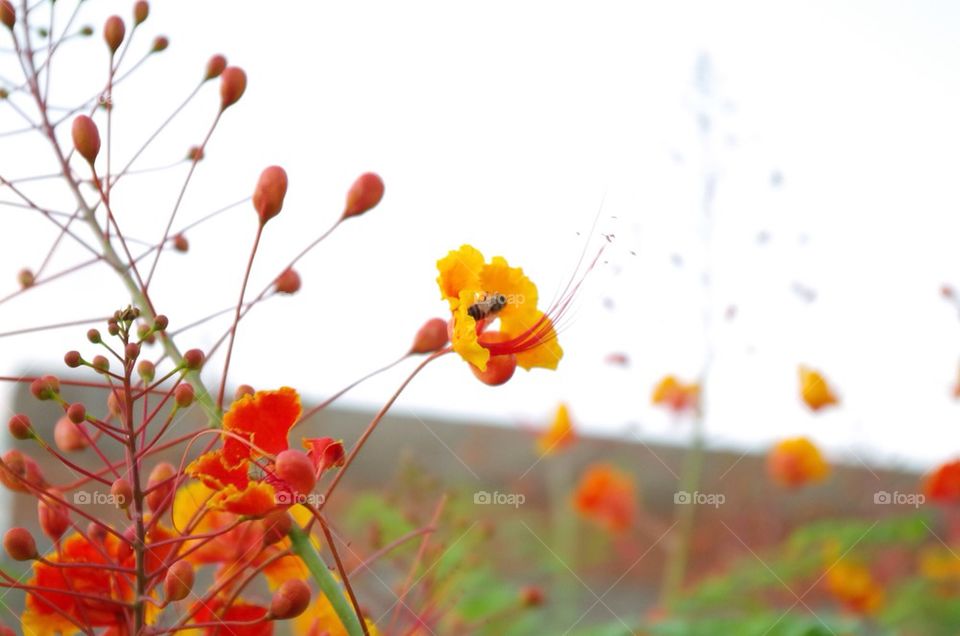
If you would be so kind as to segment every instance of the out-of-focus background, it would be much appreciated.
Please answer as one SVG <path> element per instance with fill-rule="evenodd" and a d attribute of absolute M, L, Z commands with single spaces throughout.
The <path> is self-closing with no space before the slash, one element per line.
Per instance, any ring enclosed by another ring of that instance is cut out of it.
<path fill-rule="evenodd" d="M 725 634 L 947 634 L 959 624 L 958 519 L 927 504 L 903 505 L 935 467 L 960 454 L 960 328 L 957 303 L 942 291 L 960 286 L 957 173 L 960 169 L 960 7 L 949 2 L 645 3 L 280 3 L 169 0 L 155 4 L 144 30 L 170 36 L 170 49 L 151 57 L 113 91 L 112 154 L 121 166 L 200 82 L 208 56 L 219 52 L 248 72 L 248 92 L 223 115 L 179 209 L 174 230 L 237 202 L 213 220 L 188 230 L 189 253 L 164 252 L 150 294 L 174 330 L 234 305 L 258 222 L 248 197 L 262 168 L 279 163 L 291 177 L 283 213 L 267 225 L 251 276 L 251 290 L 267 287 L 292 256 L 336 221 L 352 179 L 369 169 L 383 176 L 387 195 L 376 209 L 339 227 L 298 265 L 304 288 L 256 307 L 240 325 L 229 381 L 266 389 L 290 384 L 313 404 L 405 353 L 423 320 L 448 312 L 436 286 L 436 261 L 465 242 L 524 269 L 547 307 L 573 282 L 583 282 L 559 326 L 565 355 L 557 371 L 521 371 L 506 386 L 485 387 L 455 355 L 433 363 L 405 390 L 345 481 L 347 496 L 331 505 L 356 549 L 354 563 L 427 522 L 438 497 L 449 496 L 445 529 L 431 563 L 464 576 L 453 588 L 461 633 L 537 633 L 539 622 L 563 633 L 620 634 L 662 620 L 659 634 L 722 633 L 669 622 L 678 613 L 732 616 L 728 600 L 738 589 L 758 622 Z M 58 228 L 29 210 L 3 207 L 0 243 L 0 376 L 21 377 L 62 370 L 62 353 L 85 346 L 87 323 L 33 332 L 34 328 L 80 318 L 106 317 L 129 299 L 122 285 L 100 264 L 18 295 L 17 271 L 39 268 Z M 120 224 L 140 248 L 159 241 L 189 165 L 186 149 L 203 141 L 220 103 L 212 81 L 141 155 L 111 196 Z M 606 532 L 573 515 L 570 499 L 585 471 L 599 462 L 620 467 L 635 484 L 636 519 L 628 534 Z M 71 104 L 102 91 L 108 61 L 98 29 L 119 3 L 90 2 L 77 23 L 94 25 L 96 46 L 76 46 L 52 68 L 53 102 Z M 359 385 L 312 422 L 308 434 L 343 437 L 349 444 L 414 366 L 410 360 Z M 764 455 L 778 439 L 812 439 L 833 469 L 827 480 L 795 492 L 772 483 Z M 10 180 L 55 171 L 36 135 L 3 134 L 0 175 Z M 412 546 L 361 583 L 373 612 L 392 612 Z M 697 493 L 725 496 L 720 505 L 699 505 L 691 530 L 679 528 L 691 439 L 707 449 Z M 569 405 L 577 443 L 557 456 L 540 456 L 536 440 L 561 402 Z M 669 410 L 651 402 L 654 386 L 670 373 L 702 387 L 698 408 Z M 799 366 L 822 371 L 839 404 L 814 412 L 800 399 Z M 690 540 L 684 603 L 661 595 L 678 534 Z M 851 569 L 843 589 L 862 587 L 839 607 L 831 569 L 869 544 L 870 576 Z M 231 324 L 227 313 L 179 335 L 180 347 L 208 349 Z M 0 416 L 24 410 L 45 421 L 24 387 L 0 385 Z M 21 183 L 23 192 L 72 213 L 70 193 L 43 179 Z M 516 589 L 531 584 L 548 596 L 545 613 L 513 617 Z M 44 268 L 49 276 L 89 257 L 67 241 Z M 5 492 L 11 524 L 32 523 L 33 505 Z M 0 107 L 0 131 L 24 127 L 17 109 Z M 10 55 L 0 57 L 3 85 L 19 74 Z M 521 505 L 483 503 L 484 493 L 524 498 Z M 887 586 L 882 615 L 872 606 L 876 580 Z M 203 376 L 215 387 L 223 358 L 214 358 Z M 932 548 L 942 551 L 916 566 L 913 553 Z M 927 578 L 895 588 L 906 572 Z M 921 599 L 947 600 L 930 610 Z"/>

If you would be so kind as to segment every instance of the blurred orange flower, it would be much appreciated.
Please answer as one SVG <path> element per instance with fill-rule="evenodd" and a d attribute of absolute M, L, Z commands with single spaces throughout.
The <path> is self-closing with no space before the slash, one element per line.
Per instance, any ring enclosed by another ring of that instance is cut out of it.
<path fill-rule="evenodd" d="M 348 632 L 336 614 L 331 603 L 323 593 L 317 595 L 315 601 L 309 606 L 305 612 L 293 620 L 294 633 L 308 636 L 348 636 Z M 365 618 L 367 629 L 370 636 L 379 636 L 380 632 L 374 623 L 369 618 Z"/>
<path fill-rule="evenodd" d="M 597 464 L 588 468 L 582 477 L 573 497 L 574 508 L 583 517 L 599 524 L 612 532 L 622 532 L 633 525 L 636 514 L 636 488 L 631 475 L 608 464 Z"/>
<path fill-rule="evenodd" d="M 831 593 L 843 606 L 854 612 L 862 614 L 869 614 L 875 612 L 882 604 L 884 597 L 884 591 L 873 577 L 869 569 L 859 564 L 843 561 L 834 564 L 826 573 L 826 584 Z"/>
<path fill-rule="evenodd" d="M 653 391 L 651 399 L 653 404 L 665 406 L 677 414 L 694 410 L 699 407 L 700 387 L 698 383 L 686 383 L 679 381 L 674 375 L 667 375 L 658 382 Z"/>
<path fill-rule="evenodd" d="M 920 552 L 918 558 L 918 569 L 922 576 L 931 580 L 941 582 L 960 581 L 960 557 L 950 548 L 938 545 L 924 547 Z"/>
<path fill-rule="evenodd" d="M 572 444 L 575 440 L 575 436 L 567 405 L 561 403 L 557 408 L 552 425 L 547 429 L 541 433 L 537 440 L 537 446 L 541 455 L 548 455 L 562 450 Z"/>
<path fill-rule="evenodd" d="M 810 409 L 816 412 L 828 406 L 838 404 L 839 400 L 821 373 L 805 366 L 801 365 L 799 369 L 800 391 L 802 399 Z"/>
<path fill-rule="evenodd" d="M 772 479 L 783 486 L 796 487 L 822 480 L 829 472 L 829 466 L 825 461 L 817 447 L 808 439 L 804 437 L 798 437 L 784 440 L 779 442 L 772 448 L 767 457 L 767 467 L 768 473 Z"/>
<path fill-rule="evenodd" d="M 929 501 L 944 503 L 955 503 L 960 501 L 960 458 L 941 465 L 927 477 L 923 485 L 924 494 Z"/>

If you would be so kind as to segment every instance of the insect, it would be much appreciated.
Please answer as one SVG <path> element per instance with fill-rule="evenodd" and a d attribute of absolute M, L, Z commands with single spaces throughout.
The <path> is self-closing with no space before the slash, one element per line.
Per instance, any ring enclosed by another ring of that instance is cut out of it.
<path fill-rule="evenodd" d="M 505 295 L 498 292 L 487 293 L 485 292 L 479 296 L 477 301 L 468 307 L 467 313 L 477 321 L 485 319 L 497 313 L 505 307 L 507 303 L 507 299 Z"/>

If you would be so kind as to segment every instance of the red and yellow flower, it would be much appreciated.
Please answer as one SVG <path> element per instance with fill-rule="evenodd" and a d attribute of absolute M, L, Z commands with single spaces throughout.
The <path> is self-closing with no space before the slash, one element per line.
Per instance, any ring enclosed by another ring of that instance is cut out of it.
<path fill-rule="evenodd" d="M 699 407 L 700 387 L 699 383 L 688 383 L 681 381 L 672 375 L 667 375 L 660 380 L 652 392 L 651 400 L 653 404 L 663 406 L 678 414 L 695 410 Z"/>
<path fill-rule="evenodd" d="M 828 406 L 838 404 L 839 400 L 835 393 L 821 373 L 802 365 L 798 368 L 801 398 L 810 409 L 816 412 Z"/>
<path fill-rule="evenodd" d="M 505 370 L 497 375 L 509 379 L 513 367 L 555 369 L 564 353 L 557 340 L 553 319 L 537 307 L 538 295 L 537 288 L 519 268 L 509 266 L 505 259 L 498 256 L 487 262 L 481 252 L 469 245 L 463 245 L 438 261 L 439 276 L 437 280 L 443 299 L 447 301 L 451 312 L 451 341 L 453 350 L 480 372 L 486 372 L 489 364 L 502 366 Z M 498 331 L 490 331 L 491 325 L 498 322 Z M 510 363 L 510 374 L 505 373 Z"/>
<path fill-rule="evenodd" d="M 628 529 L 633 525 L 636 514 L 636 488 L 631 475 L 608 464 L 597 464 L 588 468 L 581 478 L 573 497 L 574 508 L 583 517 L 599 524 L 611 532 L 621 532 Z"/>
<path fill-rule="evenodd" d="M 272 391 L 263 391 L 241 397 L 233 403 L 223 419 L 224 441 L 222 447 L 201 455 L 188 466 L 186 472 L 215 492 L 206 505 L 213 510 L 222 510 L 241 515 L 262 516 L 277 508 L 292 505 L 304 494 L 279 477 L 273 470 L 273 461 L 276 455 L 288 449 L 288 433 L 301 415 L 300 397 L 294 389 L 285 387 Z M 326 438 L 303 440 L 316 471 L 316 476 L 342 459 L 343 454 L 342 443 Z M 251 477 L 251 470 L 259 472 L 259 476 Z"/>
<path fill-rule="evenodd" d="M 767 471 L 772 479 L 783 486 L 794 488 L 822 480 L 829 474 L 830 468 L 817 447 L 808 439 L 804 437 L 799 437 L 780 441 L 772 448 L 767 457 Z"/>
<path fill-rule="evenodd" d="M 575 436 L 572 423 L 567 405 L 561 402 L 557 409 L 551 426 L 541 433 L 537 440 L 537 446 L 541 455 L 548 455 L 565 449 L 575 441 Z"/>

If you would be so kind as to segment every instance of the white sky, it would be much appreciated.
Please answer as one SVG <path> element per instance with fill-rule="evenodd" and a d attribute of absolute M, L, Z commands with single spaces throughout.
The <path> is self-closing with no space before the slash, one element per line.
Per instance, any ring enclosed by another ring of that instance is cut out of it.
<path fill-rule="evenodd" d="M 175 227 L 249 194 L 262 167 L 278 162 L 288 170 L 291 185 L 284 212 L 268 226 L 251 285 L 258 291 L 289 257 L 336 218 L 353 177 L 375 169 L 388 183 L 382 207 L 343 226 L 301 265 L 304 291 L 259 308 L 241 325 L 231 378 L 265 388 L 290 383 L 309 396 L 324 396 L 403 351 L 420 322 L 443 311 L 434 280 L 436 259 L 465 242 L 524 267 L 547 300 L 563 287 L 578 259 L 602 199 L 599 232 L 617 234 L 605 264 L 592 274 L 560 339 L 567 353 L 558 372 L 520 372 L 506 387 L 485 388 L 452 356 L 427 370 L 397 404 L 398 411 L 528 424 L 544 423 L 558 400 L 567 400 L 583 429 L 682 441 L 689 430 L 649 406 L 650 387 L 666 372 L 694 377 L 703 361 L 700 186 L 703 163 L 719 170 L 712 248 L 716 359 L 708 393 L 708 434 L 715 445 L 760 449 L 776 438 L 805 433 L 826 446 L 832 456 L 930 464 L 960 453 L 960 404 L 948 398 L 960 355 L 960 322 L 937 292 L 944 281 L 960 285 L 956 176 L 960 167 L 960 6 L 947 2 L 670 3 L 452 2 L 280 3 L 157 1 L 144 31 L 170 35 L 172 46 L 116 91 L 114 157 L 126 158 L 192 88 L 210 54 L 221 51 L 249 73 L 248 94 L 223 117 Z M 154 294 L 175 327 L 234 302 L 256 222 L 247 204 L 190 233 L 190 254 L 164 254 Z M 0 305 L 0 330 L 109 313 L 126 299 L 103 268 Z M 142 238 L 159 237 L 186 168 L 185 164 L 162 176 L 131 177 L 115 190 L 115 207 L 124 231 Z M 56 228 L 27 212 L 4 207 L 0 256 L 0 296 L 16 289 L 16 271 L 38 265 Z M 79 327 L 20 339 L 0 338 L 0 373 L 57 363 L 68 348 L 90 349 Z M 144 168 L 174 161 L 202 138 L 218 104 L 212 84 L 136 165 Z M 61 103 L 99 90 L 107 55 L 97 35 L 95 45 L 74 46 L 53 72 Z M 842 407 L 816 417 L 805 411 L 797 398 L 797 363 L 821 368 L 843 396 Z M 36 137 L 1 138 L 0 175 L 9 178 L 52 169 Z M 697 131 L 694 68 L 701 54 L 709 55 L 714 72 L 713 131 L 709 154 L 703 153 Z M 354 391 L 347 403 L 371 408 L 383 402 L 403 376 L 400 370 Z M 194 331 L 184 347 L 209 345 L 226 325 L 224 320 Z M 96 24 L 125 3 L 88 2 L 84 21 Z M 70 212 L 69 200 L 45 184 L 29 192 Z M 72 247 L 59 253 L 53 271 L 86 256 Z M 629 354 L 630 368 L 610 367 L 603 358 L 612 351 Z M 791 290 L 795 282 L 817 291 L 817 301 L 807 304 Z M 7 108 L 0 107 L 2 129 L 23 125 Z M 735 321 L 719 320 L 730 303 L 739 307 Z M 783 173 L 782 188 L 769 185 L 774 170 Z"/>

